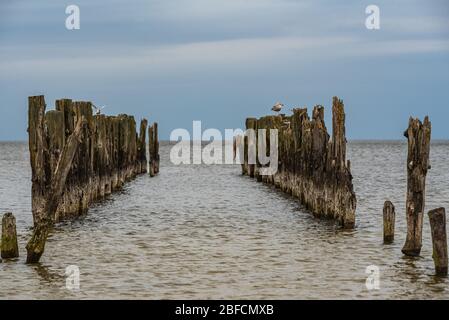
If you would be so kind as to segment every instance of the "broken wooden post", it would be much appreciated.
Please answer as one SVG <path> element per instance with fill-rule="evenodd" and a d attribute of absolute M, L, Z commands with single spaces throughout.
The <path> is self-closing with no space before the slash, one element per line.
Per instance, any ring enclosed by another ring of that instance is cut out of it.
<path fill-rule="evenodd" d="M 314 109 L 310 120 L 306 108 L 294 108 L 292 116 L 278 115 L 266 116 L 258 119 L 252 118 L 246 118 L 246 130 L 278 129 L 278 157 L 277 172 L 273 175 L 266 177 L 260 175 L 261 165 L 258 160 L 252 165 L 248 158 L 249 151 L 253 146 L 251 140 L 245 134 L 244 141 L 244 163 L 242 167 L 242 173 L 274 185 L 298 198 L 315 216 L 335 219 L 345 228 L 353 228 L 355 223 L 356 197 L 353 188 L 350 164 L 346 159 L 345 115 L 343 102 L 335 96 L 332 103 L 333 131 L 331 140 L 324 122 L 324 107 L 318 105 Z M 267 142 L 267 151 L 270 146 Z"/>
<path fill-rule="evenodd" d="M 384 242 L 385 244 L 392 243 L 394 240 L 395 224 L 395 208 L 392 202 L 390 201 L 386 201 L 384 205 L 383 212 L 383 234 Z"/>
<path fill-rule="evenodd" d="M 16 224 L 16 220 L 12 213 L 8 212 L 9 213 L 5 213 L 2 219 L 2 226 L 1 249 L 1 257 L 4 259 L 8 259 L 15 258 L 19 257 L 19 252 L 17 239 Z"/>
<path fill-rule="evenodd" d="M 153 125 L 149 127 L 149 172 L 151 177 L 154 177 L 159 171 L 159 163 L 160 159 L 159 152 L 158 129 L 158 125 L 156 121 Z"/>
<path fill-rule="evenodd" d="M 431 229 L 433 248 L 433 254 L 432 256 L 434 261 L 436 273 L 439 276 L 447 276 L 448 272 L 448 255 L 447 242 L 446 221 L 445 208 L 439 208 L 429 211 L 428 213 Z"/>
<path fill-rule="evenodd" d="M 425 117 L 424 124 L 418 119 L 410 118 L 408 128 L 404 135 L 408 140 L 407 175 L 407 191 L 406 208 L 407 230 L 406 241 L 402 249 L 403 254 L 410 256 L 419 256 L 422 245 L 422 237 L 423 217 L 425 202 L 425 185 L 427 172 L 430 167 L 429 162 L 431 131 L 431 124 L 428 117 Z"/>

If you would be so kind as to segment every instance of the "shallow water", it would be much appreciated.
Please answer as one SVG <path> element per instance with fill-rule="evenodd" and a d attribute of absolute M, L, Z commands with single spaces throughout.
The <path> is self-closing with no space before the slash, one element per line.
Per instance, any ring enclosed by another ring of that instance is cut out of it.
<path fill-rule="evenodd" d="M 18 260 L 0 263 L 0 299 L 30 298 L 35 299 L 87 298 L 204 299 L 327 299 L 375 299 L 384 298 L 407 299 L 449 299 L 449 280 L 434 277 L 429 222 L 425 215 L 423 247 L 420 258 L 404 258 L 400 251 L 405 239 L 406 144 L 397 142 L 353 142 L 348 145 L 358 203 L 356 229 L 344 232 L 330 221 L 316 219 L 293 198 L 269 186 L 240 175 L 240 166 L 171 165 L 168 160 L 170 146 L 161 145 L 161 173 L 153 179 L 144 174 L 127 184 L 124 189 L 92 207 L 87 215 L 79 219 L 59 224 L 51 236 L 40 264 L 35 266 L 25 265 L 25 245 L 32 223 L 30 194 L 31 190 L 29 161 L 26 143 L 0 143 L 0 212 L 12 211 L 17 219 L 21 256 Z M 431 150 L 432 167 L 427 178 L 427 209 L 443 206 L 449 209 L 449 142 L 433 143 Z M 382 245 L 382 207 L 387 198 L 396 205 L 396 239 L 393 245 Z M 80 291 L 70 291 L 65 288 L 65 268 L 69 265 L 80 266 Z M 380 289 L 369 291 L 365 285 L 366 277 L 365 270 L 370 264 L 380 267 Z"/>

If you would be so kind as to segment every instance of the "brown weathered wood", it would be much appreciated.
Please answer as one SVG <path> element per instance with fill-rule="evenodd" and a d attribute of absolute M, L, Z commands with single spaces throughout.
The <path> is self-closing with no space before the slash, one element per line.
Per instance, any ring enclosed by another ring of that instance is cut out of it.
<path fill-rule="evenodd" d="M 5 259 L 9 259 L 19 257 L 19 253 L 17 237 L 16 226 L 16 220 L 12 213 L 8 212 L 10 213 L 5 213 L 2 219 L 2 226 L 1 249 L 1 257 Z"/>
<path fill-rule="evenodd" d="M 257 150 L 256 146 L 257 144 L 256 140 L 257 136 L 257 118 L 247 118 L 245 123 L 246 127 L 246 130 L 253 130 L 255 136 L 253 137 L 250 135 L 253 133 L 249 133 L 244 136 L 244 163 L 242 167 L 242 173 L 247 175 L 251 177 L 255 177 L 256 163 L 257 163 L 256 159 L 251 159 L 250 155 L 251 153 L 256 154 Z"/>
<path fill-rule="evenodd" d="M 419 256 L 422 245 L 422 237 L 423 217 L 425 202 L 425 187 L 427 171 L 430 167 L 429 162 L 431 131 L 431 124 L 428 117 L 426 117 L 423 123 L 417 119 L 410 118 L 409 122 L 409 126 L 407 130 L 404 134 L 408 139 L 407 176 L 407 191 L 406 208 L 407 230 L 406 241 L 402 249 L 403 254 L 411 256 Z"/>
<path fill-rule="evenodd" d="M 138 149 L 138 157 L 140 162 L 139 169 L 140 173 L 146 173 L 147 171 L 147 167 L 148 161 L 147 163 L 146 148 L 146 135 L 148 123 L 147 119 L 143 119 L 142 121 L 141 119 L 140 130 Z"/>
<path fill-rule="evenodd" d="M 153 126 L 150 126 L 148 130 L 149 138 L 149 173 L 151 177 L 154 177 L 155 175 L 155 169 L 153 161 L 154 147 L 154 130 Z"/>
<path fill-rule="evenodd" d="M 428 213 L 431 229 L 433 248 L 433 258 L 435 266 L 436 274 L 440 276 L 447 276 L 448 272 L 448 252 L 447 243 L 446 220 L 445 208 L 439 208 L 429 211 Z"/>
<path fill-rule="evenodd" d="M 45 110 L 46 106 L 44 96 L 36 96 L 32 97 L 29 97 L 29 113 L 28 117 L 29 121 L 28 127 L 29 139 L 29 146 L 32 175 L 32 207 L 33 219 L 35 226 L 41 219 L 40 215 L 43 210 L 43 206 L 45 194 L 47 188 L 50 180 L 50 172 L 49 167 L 45 165 L 49 160 L 45 126 Z"/>
<path fill-rule="evenodd" d="M 159 144 L 158 131 L 158 124 L 156 121 L 154 124 L 155 143 L 155 153 L 154 151 L 155 157 L 155 174 L 157 174 L 159 173 L 160 163 Z"/>
<path fill-rule="evenodd" d="M 29 241 L 26 247 L 27 251 L 27 263 L 37 263 L 44 251 L 46 240 L 51 227 L 53 223 L 55 214 L 59 204 L 60 199 L 64 190 L 66 179 L 76 152 L 80 144 L 80 137 L 85 122 L 84 118 L 79 118 L 75 129 L 65 144 L 58 161 L 50 186 L 50 190 L 46 194 L 42 208 L 43 211 L 39 213 L 40 220 L 35 226 L 32 237 Z"/>
<path fill-rule="evenodd" d="M 136 125 L 134 117 L 128 115 L 108 116 L 100 114 L 93 114 L 91 101 L 56 100 L 56 110 L 46 111 L 44 96 L 29 97 L 29 143 L 32 174 L 32 205 L 34 225 L 33 237 L 28 244 L 28 261 L 33 262 L 38 261 L 44 249 L 45 241 L 52 224 L 66 218 L 79 216 L 85 213 L 93 202 L 104 197 L 122 186 L 126 182 L 147 169 L 145 140 L 147 121 L 142 120 L 140 136 L 136 131 Z M 79 121 L 84 124 L 78 129 Z"/>
<path fill-rule="evenodd" d="M 271 176 L 263 176 L 259 175 L 260 164 L 257 160 L 255 165 L 251 165 L 248 160 L 248 152 L 251 142 L 246 135 L 244 139 L 244 163 L 242 167 L 242 173 L 251 176 L 257 177 L 257 179 L 274 185 L 298 198 L 315 216 L 336 219 L 344 228 L 353 228 L 355 223 L 356 197 L 353 188 L 350 164 L 346 158 L 345 115 L 343 102 L 334 96 L 332 108 L 333 120 L 332 140 L 328 133 L 324 121 L 324 107 L 319 105 L 314 108 L 311 120 L 305 108 L 295 108 L 291 116 L 280 115 L 266 116 L 258 119 L 252 118 L 246 119 L 246 128 L 256 130 L 256 135 L 258 129 L 278 129 L 278 149 L 279 160 L 277 173 Z M 267 138 L 267 148 L 269 145 L 269 138 Z"/>
<path fill-rule="evenodd" d="M 387 243 L 391 243 L 394 241 L 395 225 L 395 208 L 392 202 L 390 201 L 386 201 L 384 205 L 383 212 L 383 233 L 384 243 L 389 244 Z"/>
<path fill-rule="evenodd" d="M 159 171 L 159 163 L 160 159 L 159 152 L 158 129 L 158 125 L 156 121 L 152 126 L 150 126 L 148 131 L 149 135 L 149 173 L 151 177 L 155 176 Z"/>

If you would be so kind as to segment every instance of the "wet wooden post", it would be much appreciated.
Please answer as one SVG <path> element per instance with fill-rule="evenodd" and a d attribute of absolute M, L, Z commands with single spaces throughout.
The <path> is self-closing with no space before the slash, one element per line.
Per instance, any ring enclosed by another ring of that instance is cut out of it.
<path fill-rule="evenodd" d="M 447 276 L 448 272 L 448 255 L 447 242 L 446 221 L 445 208 L 439 208 L 429 211 L 428 213 L 431 229 L 433 248 L 433 254 L 432 256 L 434 261 L 436 273 L 439 276 Z"/>
<path fill-rule="evenodd" d="M 151 177 L 154 177 L 159 171 L 159 151 L 158 130 L 158 125 L 156 121 L 152 126 L 149 127 L 149 155 L 150 159 L 149 164 L 149 173 Z"/>
<path fill-rule="evenodd" d="M 383 212 L 383 235 L 384 243 L 387 244 L 392 243 L 394 240 L 395 226 L 395 208 L 392 202 L 390 201 L 386 201 L 384 205 Z"/>
<path fill-rule="evenodd" d="M 40 258 L 44 251 L 46 241 L 51 227 L 54 221 L 54 217 L 56 213 L 61 197 L 63 193 L 68 173 L 69 173 L 75 154 L 80 144 L 80 135 L 85 123 L 84 117 L 79 118 L 75 129 L 68 139 L 62 151 L 48 190 L 43 191 L 45 196 L 41 205 L 42 211 L 38 212 L 39 219 L 37 224 L 34 227 L 33 234 L 26 247 L 27 251 L 27 263 L 35 263 L 39 262 Z"/>
<path fill-rule="evenodd" d="M 148 130 L 149 140 L 149 171 L 150 177 L 154 177 L 155 175 L 154 155 L 154 130 L 153 126 L 150 126 Z"/>
<path fill-rule="evenodd" d="M 32 174 L 32 209 L 34 225 L 37 225 L 42 218 L 43 208 L 45 193 L 49 183 L 48 174 L 48 170 L 45 170 L 45 164 L 48 158 L 49 159 L 46 135 L 45 134 L 45 111 L 46 105 L 44 96 L 34 96 L 28 98 L 29 106 L 28 122 L 29 144 L 30 159 Z"/>
<path fill-rule="evenodd" d="M 155 157 L 155 174 L 157 174 L 159 173 L 160 161 L 159 148 L 158 129 L 158 124 L 156 121 L 153 126 L 154 126 L 155 144 L 155 153 L 154 151 Z"/>
<path fill-rule="evenodd" d="M 17 239 L 16 224 L 16 220 L 12 213 L 8 212 L 9 213 L 5 213 L 2 219 L 2 226 L 1 249 L 1 257 L 4 259 L 8 259 L 15 258 L 19 257 L 19 252 Z"/>
<path fill-rule="evenodd" d="M 246 130 L 249 130 L 248 134 L 246 134 L 244 138 L 245 144 L 245 148 L 244 153 L 246 170 L 247 174 L 251 177 L 255 177 L 256 170 L 257 154 L 257 119 L 253 118 L 246 118 Z"/>
<path fill-rule="evenodd" d="M 422 234 L 423 220 L 425 201 L 425 187 L 427 171 L 430 167 L 429 162 L 431 131 L 431 124 L 428 117 L 426 117 L 423 123 L 417 119 L 410 118 L 408 128 L 404 135 L 408 140 L 407 175 L 407 189 L 406 208 L 407 230 L 406 241 L 402 249 L 403 254 L 410 256 L 419 256 L 422 245 Z"/>
<path fill-rule="evenodd" d="M 145 118 L 141 120 L 140 131 L 138 149 L 138 153 L 140 165 L 140 172 L 138 173 L 146 173 L 147 171 L 147 167 L 146 146 L 146 134 L 147 130 L 148 122 Z"/>

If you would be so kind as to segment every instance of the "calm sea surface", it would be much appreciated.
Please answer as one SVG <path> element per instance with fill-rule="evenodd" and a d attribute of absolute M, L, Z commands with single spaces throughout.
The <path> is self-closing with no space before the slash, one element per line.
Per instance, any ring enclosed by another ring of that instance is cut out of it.
<path fill-rule="evenodd" d="M 161 145 L 161 174 L 154 178 L 144 175 L 127 184 L 124 189 L 92 207 L 85 217 L 57 225 L 47 244 L 41 264 L 33 266 L 25 265 L 25 245 L 32 225 L 30 169 L 27 143 L 0 143 L 0 212 L 12 211 L 17 219 L 21 256 L 18 260 L 0 262 L 0 299 L 30 298 L 35 299 L 87 298 L 204 299 L 326 299 L 376 299 L 383 298 L 406 299 L 449 299 L 449 280 L 433 277 L 434 271 L 428 217 L 424 219 L 424 240 L 421 258 L 405 258 L 400 251 L 405 239 L 406 144 L 397 142 L 353 142 L 348 145 L 358 202 L 357 227 L 352 231 L 342 231 L 330 221 L 317 220 L 293 198 L 269 186 L 240 175 L 240 166 L 172 165 L 169 161 L 169 146 Z M 449 209 L 449 142 L 433 143 L 431 151 L 432 168 L 427 177 L 427 209 L 443 206 Z M 393 245 L 382 245 L 382 206 L 387 198 L 397 206 L 396 239 Z M 67 265 L 79 265 L 81 286 L 80 291 L 74 292 L 65 289 Z M 366 268 L 369 264 L 380 267 L 380 290 L 366 290 Z"/>

